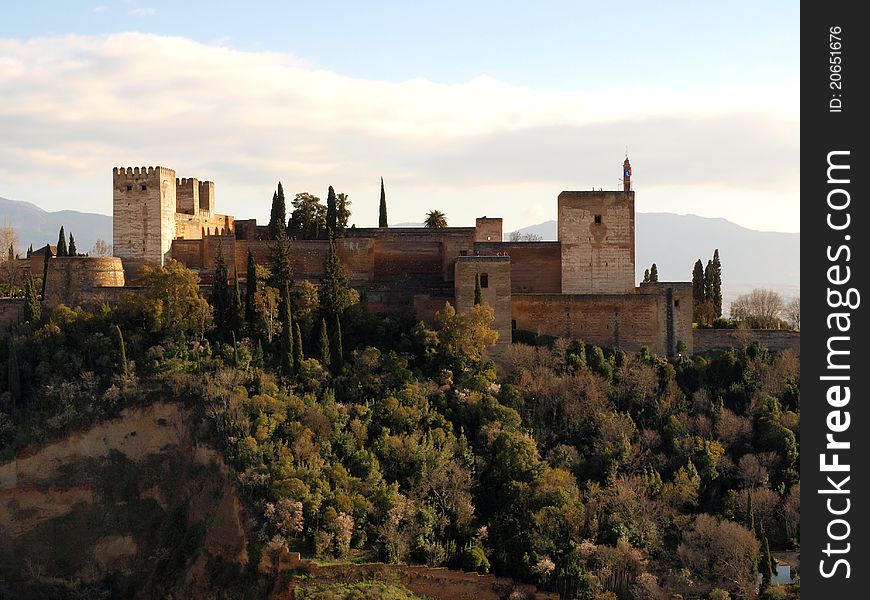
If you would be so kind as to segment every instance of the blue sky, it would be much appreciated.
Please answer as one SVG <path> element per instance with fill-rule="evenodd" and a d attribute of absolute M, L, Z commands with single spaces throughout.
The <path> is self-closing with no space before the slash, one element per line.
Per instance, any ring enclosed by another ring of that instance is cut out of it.
<path fill-rule="evenodd" d="M 5 8 L 0 34 L 0 122 L 0 196 L 32 201 L 49 210 L 68 208 L 58 198 L 72 196 L 80 210 L 111 212 L 108 171 L 117 164 L 164 164 L 180 174 L 216 180 L 219 207 L 242 217 L 267 217 L 271 190 L 280 178 L 288 189 L 321 194 L 330 183 L 350 194 L 361 226 L 375 220 L 379 177 L 385 176 L 395 221 L 419 220 L 432 207 L 444 210 L 452 224 L 467 225 L 477 213 L 504 214 L 507 230 L 555 217 L 555 197 L 561 189 L 615 186 L 626 144 L 635 166 L 639 210 L 722 216 L 756 229 L 798 231 L 799 13 L 797 3 L 581 2 L 220 2 L 98 1 L 15 4 Z M 64 176 L 35 185 L 31 175 L 64 168 Z"/>

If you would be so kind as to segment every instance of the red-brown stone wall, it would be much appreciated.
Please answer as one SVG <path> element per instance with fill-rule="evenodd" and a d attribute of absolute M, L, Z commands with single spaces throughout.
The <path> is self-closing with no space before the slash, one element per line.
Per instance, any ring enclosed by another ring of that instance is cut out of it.
<path fill-rule="evenodd" d="M 556 294 L 561 292 L 561 251 L 559 242 L 502 242 L 500 243 L 475 243 L 474 252 L 483 255 L 507 254 L 511 261 L 511 277 L 512 293 L 552 293 Z"/>

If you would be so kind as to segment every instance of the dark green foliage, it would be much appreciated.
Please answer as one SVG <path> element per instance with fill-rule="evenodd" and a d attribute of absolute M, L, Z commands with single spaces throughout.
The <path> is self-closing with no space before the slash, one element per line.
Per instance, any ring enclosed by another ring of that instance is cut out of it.
<path fill-rule="evenodd" d="M 715 312 L 715 316 L 718 318 L 722 316 L 722 296 L 721 287 L 722 283 L 721 276 L 721 264 L 719 254 L 719 250 L 715 249 L 712 261 L 712 294 L 710 299 L 713 305 Z"/>
<path fill-rule="evenodd" d="M 379 215 L 379 227 L 383 228 L 388 227 L 387 207 L 386 202 L 383 178 L 381 178 L 380 192 Z"/>
<path fill-rule="evenodd" d="M 703 304 L 707 300 L 705 290 L 705 285 L 704 268 L 701 260 L 697 259 L 693 269 L 692 278 L 693 302 L 697 305 Z"/>
<path fill-rule="evenodd" d="M 282 291 L 291 289 L 293 284 L 292 274 L 291 241 L 283 229 L 278 232 L 277 236 L 270 245 L 271 286 Z"/>
<path fill-rule="evenodd" d="M 476 273 L 475 276 L 474 302 L 474 305 L 478 305 L 482 304 L 482 293 L 480 273 Z"/>
<path fill-rule="evenodd" d="M 650 270 L 646 268 L 644 272 L 643 283 L 649 283 L 650 281 Z"/>
<path fill-rule="evenodd" d="M 291 375 L 294 371 L 295 363 L 294 332 L 291 301 L 290 300 L 289 290 L 285 287 L 282 295 L 281 306 L 281 332 L 279 344 L 279 363 L 284 374 Z"/>
<path fill-rule="evenodd" d="M 52 252 L 50 246 L 46 245 L 46 250 L 44 256 L 43 273 L 41 295 L 44 299 L 45 296 L 46 286 L 49 267 L 50 260 L 52 257 Z"/>
<path fill-rule="evenodd" d="M 302 363 L 304 359 L 301 331 L 300 329 L 298 320 L 295 320 L 293 324 L 293 357 L 294 367 L 298 370 L 302 367 Z"/>
<path fill-rule="evenodd" d="M 66 237 L 63 226 L 60 227 L 57 245 L 56 250 L 56 255 L 59 257 L 64 257 L 68 256 L 68 251 Z"/>
<path fill-rule="evenodd" d="M 320 339 L 320 348 L 321 354 L 320 359 L 322 364 L 327 368 L 331 366 L 330 349 L 330 342 L 327 329 L 326 318 L 321 318 Z"/>
<path fill-rule="evenodd" d="M 284 231 L 286 220 L 286 205 L 282 183 L 279 180 L 277 189 L 273 194 L 269 225 L 268 224 L 271 239 L 276 239 L 280 232 Z"/>
<path fill-rule="evenodd" d="M 23 321 L 32 325 L 31 326 L 36 327 L 41 320 L 42 312 L 42 306 L 38 294 L 36 283 L 33 277 L 30 275 L 25 283 L 25 295 L 23 309 Z"/>
<path fill-rule="evenodd" d="M 325 272 L 318 291 L 321 308 L 327 316 L 332 317 L 341 313 L 353 303 L 355 296 L 350 289 L 345 271 L 336 251 L 334 242 L 330 242 L 329 250 L 325 267 Z"/>
<path fill-rule="evenodd" d="M 336 196 L 333 186 L 329 186 L 328 190 L 326 214 L 326 225 L 328 232 L 330 238 L 335 237 L 338 230 L 338 210 Z"/>
<path fill-rule="evenodd" d="M 341 324 L 341 319 L 339 314 L 334 315 L 334 326 L 332 340 L 332 345 L 331 360 L 333 371 L 337 373 L 341 371 L 344 363 L 343 338 Z"/>
<path fill-rule="evenodd" d="M 342 193 L 337 193 L 337 220 L 336 237 L 343 237 L 348 225 L 351 214 L 350 206 L 351 202 L 346 194 Z"/>
<path fill-rule="evenodd" d="M 78 256 L 78 254 L 74 238 L 72 233 L 70 233 L 69 237 L 68 256 Z"/>
<path fill-rule="evenodd" d="M 229 327 L 230 323 L 231 300 L 228 283 L 229 276 L 226 262 L 223 253 L 221 244 L 219 243 L 215 258 L 214 269 L 214 280 L 212 286 L 210 301 L 213 310 L 214 320 L 218 335 L 222 340 Z"/>
<path fill-rule="evenodd" d="M 659 280 L 658 275 L 657 264 L 653 263 L 649 271 L 649 282 L 658 282 Z"/>
<path fill-rule="evenodd" d="M 256 312 L 256 304 L 255 300 L 258 284 L 257 271 L 257 267 L 251 250 L 249 248 L 247 260 L 246 287 L 244 307 L 244 313 L 245 321 L 248 331 L 253 335 L 257 330 L 259 318 Z"/>
<path fill-rule="evenodd" d="M 287 224 L 288 235 L 303 239 L 321 239 L 326 238 L 327 227 L 326 208 L 319 198 L 308 193 L 297 193 L 292 203 L 294 209 Z"/>
<path fill-rule="evenodd" d="M 445 228 L 448 226 L 445 214 L 439 210 L 433 210 L 428 212 L 424 221 L 424 226 L 427 228 Z"/>
<path fill-rule="evenodd" d="M 712 302 L 714 295 L 714 290 L 713 286 L 714 278 L 714 273 L 712 260 L 708 260 L 707 264 L 704 271 L 704 279 L 705 285 L 704 289 L 705 298 L 708 302 Z"/>
<path fill-rule="evenodd" d="M 242 297 L 238 274 L 234 268 L 234 283 L 230 298 L 230 302 L 228 320 L 228 327 L 233 332 L 241 332 L 244 324 L 244 312 L 245 306 Z"/>

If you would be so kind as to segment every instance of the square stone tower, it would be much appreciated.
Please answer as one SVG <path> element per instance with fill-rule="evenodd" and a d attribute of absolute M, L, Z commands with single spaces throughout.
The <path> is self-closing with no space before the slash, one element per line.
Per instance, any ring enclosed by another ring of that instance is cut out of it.
<path fill-rule="evenodd" d="M 497 353 L 502 351 L 510 345 L 512 338 L 511 317 L 512 307 L 511 284 L 511 265 L 510 258 L 506 256 L 459 256 L 455 263 L 455 305 L 458 313 L 468 312 L 474 305 L 476 281 L 479 275 L 481 283 L 481 300 L 493 309 L 494 321 L 491 327 L 498 332 L 499 336 L 493 351 Z"/>
<path fill-rule="evenodd" d="M 115 256 L 124 259 L 125 267 L 134 273 L 142 265 L 163 265 L 175 236 L 176 188 L 176 178 L 174 169 L 158 167 L 113 168 L 113 250 Z"/>

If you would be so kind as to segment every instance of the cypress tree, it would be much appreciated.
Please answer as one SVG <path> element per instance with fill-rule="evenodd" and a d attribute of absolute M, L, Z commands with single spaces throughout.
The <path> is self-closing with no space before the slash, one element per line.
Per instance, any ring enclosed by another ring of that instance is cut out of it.
<path fill-rule="evenodd" d="M 350 305 L 351 299 L 347 277 L 336 251 L 334 241 L 330 243 L 324 274 L 319 290 L 320 303 L 323 310 L 330 317 L 341 313 Z"/>
<path fill-rule="evenodd" d="M 334 372 L 340 372 L 343 365 L 343 338 L 341 328 L 340 316 L 337 313 L 334 318 L 334 324 L 332 351 L 332 364 Z"/>
<path fill-rule="evenodd" d="M 654 262 L 650 269 L 649 274 L 650 282 L 658 282 L 658 273 L 657 266 Z"/>
<path fill-rule="evenodd" d="M 329 186 L 327 200 L 326 219 L 327 235 L 330 239 L 337 235 L 338 227 L 338 215 L 336 195 L 333 186 Z"/>
<path fill-rule="evenodd" d="M 756 528 L 754 510 L 752 504 L 752 496 L 750 491 L 747 495 L 747 500 L 745 514 L 745 524 L 747 528 L 751 530 L 757 538 L 757 530 Z"/>
<path fill-rule="evenodd" d="M 301 332 L 298 320 L 294 320 L 293 335 L 293 359 L 294 365 L 297 371 L 301 370 L 303 360 L 304 360 Z"/>
<path fill-rule="evenodd" d="M 286 289 L 282 292 L 281 309 L 281 321 L 282 327 L 279 347 L 280 351 L 280 365 L 285 374 L 289 376 L 293 373 L 294 361 L 294 333 L 292 311 L 289 295 L 289 290 Z"/>
<path fill-rule="evenodd" d="M 228 323 L 228 315 L 230 307 L 230 302 L 228 284 L 228 272 L 227 267 L 222 250 L 222 246 L 219 242 L 215 260 L 215 264 L 214 279 L 211 297 L 211 302 L 214 313 L 214 322 L 217 329 L 219 338 L 223 338 L 225 334 Z"/>
<path fill-rule="evenodd" d="M 125 379 L 128 375 L 128 365 L 126 353 L 125 342 L 120 327 L 116 325 L 115 329 L 118 340 L 120 362 L 121 372 Z"/>
<path fill-rule="evenodd" d="M 351 214 L 349 207 L 350 203 L 348 196 L 344 193 L 339 193 L 337 196 L 337 224 L 336 237 L 343 237 L 344 233 L 348 226 L 348 222 Z"/>
<path fill-rule="evenodd" d="M 383 178 L 381 178 L 380 196 L 379 215 L 379 227 L 384 228 L 388 227 L 387 210 Z"/>
<path fill-rule="evenodd" d="M 7 361 L 8 373 L 8 389 L 12 397 L 12 407 L 14 412 L 17 402 L 21 396 L 20 370 L 18 361 L 17 348 L 11 336 L 9 339 L 9 352 Z"/>
<path fill-rule="evenodd" d="M 233 292 L 231 296 L 229 324 L 233 332 L 241 332 L 244 322 L 244 303 L 242 299 L 238 274 L 236 269 L 234 269 L 234 285 Z"/>
<path fill-rule="evenodd" d="M 56 251 L 58 257 L 64 257 L 68 256 L 68 252 L 66 238 L 63 226 L 60 227 Z"/>
<path fill-rule="evenodd" d="M 643 282 L 644 283 L 649 283 L 650 281 L 650 273 L 649 269 L 645 269 L 644 273 Z"/>
<path fill-rule="evenodd" d="M 69 237 L 68 256 L 72 256 L 74 257 L 78 255 L 76 246 L 74 238 L 72 233 L 70 233 Z"/>
<path fill-rule="evenodd" d="M 330 355 L 330 343 L 327 330 L 326 319 L 322 317 L 321 324 L 320 340 L 321 360 L 322 365 L 328 368 L 331 364 Z"/>
<path fill-rule="evenodd" d="M 762 555 L 760 561 L 760 571 L 762 578 L 761 590 L 767 588 L 775 577 L 775 563 L 770 551 L 768 538 L 764 532 L 763 523 L 761 529 L 761 535 L 763 542 Z"/>
<path fill-rule="evenodd" d="M 696 306 L 699 306 L 706 301 L 704 289 L 705 288 L 704 271 L 702 260 L 698 259 L 695 264 L 693 269 L 692 280 L 693 299 Z"/>
<path fill-rule="evenodd" d="M 253 334 L 257 327 L 256 310 L 256 304 L 255 300 L 258 283 L 256 264 L 251 250 L 249 248 L 247 263 L 246 290 L 244 311 L 245 320 L 248 330 Z"/>
<path fill-rule="evenodd" d="M 474 303 L 474 305 L 478 305 L 482 304 L 482 293 L 480 273 L 476 273 L 475 278 Z"/>
<path fill-rule="evenodd" d="M 292 287 L 292 270 L 291 241 L 284 229 L 280 229 L 276 238 L 270 246 L 271 254 L 270 259 L 272 287 L 282 291 L 282 293 Z"/>
<path fill-rule="evenodd" d="M 279 180 L 277 190 L 273 193 L 272 206 L 270 215 L 269 228 L 270 235 L 272 239 L 276 239 L 280 231 L 284 231 L 286 227 L 286 205 L 282 183 Z"/>
<path fill-rule="evenodd" d="M 33 253 L 33 247 L 32 243 L 31 243 L 28 248 L 26 257 L 29 258 L 30 258 Z"/>
<path fill-rule="evenodd" d="M 712 303 L 714 294 L 713 287 L 714 277 L 712 261 L 708 260 L 707 264 L 704 271 L 704 289 L 705 301 Z"/>
<path fill-rule="evenodd" d="M 231 332 L 232 336 L 233 351 L 234 367 L 238 369 L 240 365 L 239 360 L 238 346 L 235 331 Z"/>
<path fill-rule="evenodd" d="M 41 320 L 41 304 L 38 295 L 34 278 L 31 275 L 25 283 L 25 299 L 23 309 L 23 315 L 25 322 L 29 323 L 35 328 Z"/>
<path fill-rule="evenodd" d="M 52 256 L 52 252 L 50 248 L 50 245 L 46 245 L 46 248 L 44 256 L 43 274 L 42 287 L 41 293 L 43 300 L 45 297 L 46 288 L 48 269 L 49 271 L 49 263 Z"/>
<path fill-rule="evenodd" d="M 721 270 L 721 264 L 718 249 L 715 249 L 712 261 L 713 272 L 712 291 L 712 301 L 717 319 L 722 316 Z"/>

